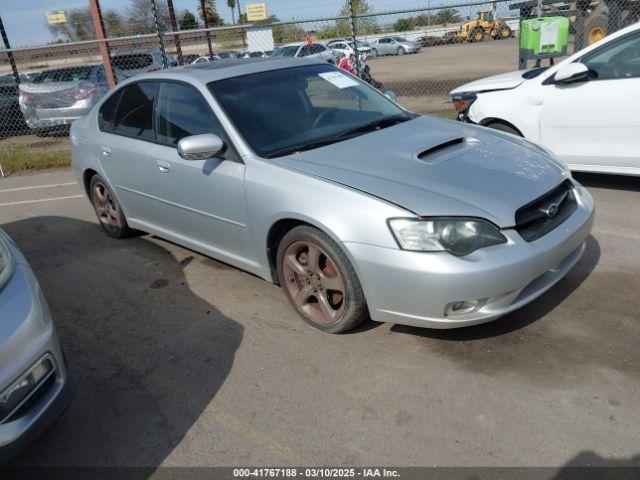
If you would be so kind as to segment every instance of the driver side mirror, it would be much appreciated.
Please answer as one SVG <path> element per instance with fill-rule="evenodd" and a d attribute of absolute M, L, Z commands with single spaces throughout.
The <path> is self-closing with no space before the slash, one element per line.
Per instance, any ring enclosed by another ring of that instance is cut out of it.
<path fill-rule="evenodd" d="M 557 83 L 566 84 L 571 83 L 582 82 L 590 80 L 591 76 L 591 72 L 585 64 L 578 62 L 567 64 L 555 73 L 554 80 Z"/>
<path fill-rule="evenodd" d="M 177 149 L 180 156 L 186 160 L 204 160 L 216 156 L 224 150 L 225 146 L 224 142 L 218 135 L 212 134 L 201 134 L 183 138 L 178 142 Z"/>
<path fill-rule="evenodd" d="M 397 96 L 395 92 L 391 90 L 389 90 L 384 93 L 385 96 L 394 102 L 398 101 L 397 100 Z"/>

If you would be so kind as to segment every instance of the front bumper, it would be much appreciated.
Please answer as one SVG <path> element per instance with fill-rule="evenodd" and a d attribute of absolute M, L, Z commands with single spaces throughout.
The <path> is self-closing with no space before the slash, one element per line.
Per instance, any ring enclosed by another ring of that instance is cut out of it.
<path fill-rule="evenodd" d="M 364 289 L 372 320 L 433 328 L 455 328 L 483 323 L 500 317 L 529 303 L 554 285 L 572 268 L 582 255 L 594 221 L 594 206 L 592 198 L 584 188 L 576 184 L 577 211 L 554 230 L 532 242 L 527 242 L 513 229 L 503 230 L 507 243 L 478 250 L 465 257 L 456 257 L 445 252 L 411 252 L 356 243 L 346 243 L 347 247 L 356 265 Z M 445 309 L 451 302 L 482 300 L 482 307 L 470 313 L 446 316 Z"/>
<path fill-rule="evenodd" d="M 4 391 L 26 371 L 43 357 L 48 356 L 54 366 L 54 370 L 16 413 L 0 419 L 0 463 L 3 463 L 16 454 L 49 426 L 69 405 L 73 397 L 74 390 L 44 296 L 36 279 L 27 263 L 17 249 L 11 248 L 17 262 L 13 277 L 0 293 L 0 391 Z"/>

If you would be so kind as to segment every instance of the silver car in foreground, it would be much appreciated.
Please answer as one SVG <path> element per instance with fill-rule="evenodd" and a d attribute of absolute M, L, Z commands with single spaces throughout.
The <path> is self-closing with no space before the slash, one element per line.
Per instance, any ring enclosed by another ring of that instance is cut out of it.
<path fill-rule="evenodd" d="M 70 405 L 74 390 L 56 334 L 48 307 L 39 285 L 26 260 L 6 234 L 0 229 L 0 465 L 17 453 L 52 423 Z"/>
<path fill-rule="evenodd" d="M 152 233 L 281 284 L 289 300 L 307 322 L 325 331 L 341 333 L 367 318 L 426 327 L 451 328 L 487 322 L 526 304 L 559 281 L 580 258 L 592 226 L 594 211 L 592 198 L 546 150 L 514 136 L 484 128 L 409 113 L 361 80 L 321 61 L 293 59 L 221 61 L 128 80 L 71 129 L 73 166 L 94 206 L 101 225 L 110 236 L 123 237 L 133 228 Z"/>

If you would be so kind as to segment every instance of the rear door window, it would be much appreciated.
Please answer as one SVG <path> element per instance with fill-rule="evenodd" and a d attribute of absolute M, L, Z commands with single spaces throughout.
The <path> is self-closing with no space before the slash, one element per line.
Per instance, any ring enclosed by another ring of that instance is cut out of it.
<path fill-rule="evenodd" d="M 118 105 L 118 102 L 122 93 L 122 90 L 119 90 L 108 98 L 103 104 L 100 108 L 98 115 L 98 126 L 101 131 L 110 132 L 112 129 L 112 123 L 115 115 L 115 111 Z"/>
<path fill-rule="evenodd" d="M 153 121 L 153 110 L 157 87 L 157 82 L 149 82 L 147 81 L 134 83 L 124 87 L 115 118 L 113 132 L 119 134 L 139 138 L 145 140 L 154 140 Z"/>

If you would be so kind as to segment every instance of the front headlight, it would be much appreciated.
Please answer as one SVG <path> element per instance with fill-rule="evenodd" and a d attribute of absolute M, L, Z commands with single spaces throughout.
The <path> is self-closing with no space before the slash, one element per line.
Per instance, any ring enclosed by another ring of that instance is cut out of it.
<path fill-rule="evenodd" d="M 12 256 L 9 247 L 6 243 L 0 234 L 0 291 L 5 286 L 13 275 L 14 267 L 13 257 Z"/>
<path fill-rule="evenodd" d="M 445 251 L 457 256 L 465 256 L 481 248 L 503 243 L 507 240 L 494 225 L 487 221 L 471 218 L 452 217 L 448 218 L 414 219 L 402 218 L 388 220 L 390 227 L 401 248 L 405 250 L 430 252 Z"/>

